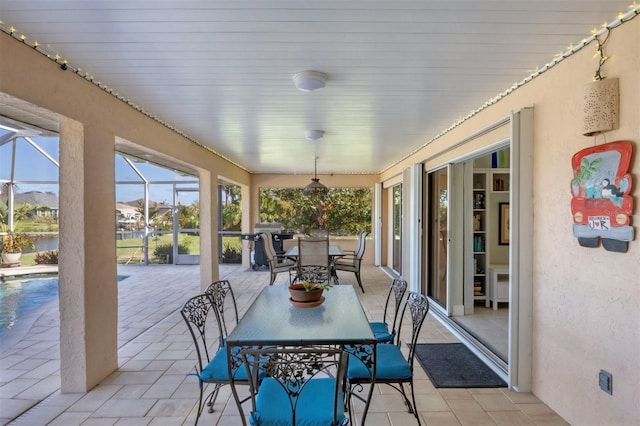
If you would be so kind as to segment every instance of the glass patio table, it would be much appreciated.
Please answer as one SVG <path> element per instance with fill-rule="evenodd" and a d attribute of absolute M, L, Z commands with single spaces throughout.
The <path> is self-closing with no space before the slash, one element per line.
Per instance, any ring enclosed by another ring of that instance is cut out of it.
<path fill-rule="evenodd" d="M 325 300 L 321 305 L 311 308 L 294 307 L 290 302 L 290 294 L 286 285 L 272 285 L 264 288 L 233 330 L 228 336 L 226 340 L 230 377 L 239 363 L 237 347 L 276 346 L 303 346 L 324 345 L 337 346 L 356 356 L 369 367 L 375 366 L 375 348 L 376 340 L 353 286 L 335 286 L 322 294 Z M 362 422 L 364 424 L 373 389 L 372 385 L 366 399 Z M 234 387 L 232 388 L 238 406 L 242 413 L 240 402 Z"/>

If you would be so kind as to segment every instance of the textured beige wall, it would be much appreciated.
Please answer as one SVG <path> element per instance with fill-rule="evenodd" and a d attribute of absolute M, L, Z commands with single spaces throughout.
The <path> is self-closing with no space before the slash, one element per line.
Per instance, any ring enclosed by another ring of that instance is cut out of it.
<path fill-rule="evenodd" d="M 529 106 L 534 106 L 534 213 L 533 356 L 532 389 L 537 396 L 573 425 L 637 425 L 640 418 L 640 240 L 638 228 L 640 221 L 640 144 L 640 59 L 640 18 L 613 30 L 604 50 L 609 59 L 603 67 L 603 75 L 620 78 L 620 127 L 596 138 L 582 136 L 583 86 L 591 81 L 597 65 L 595 44 L 590 45 L 536 78 L 493 106 L 485 110 L 408 159 L 383 173 L 382 180 L 392 177 L 409 164 L 426 161 L 433 163 L 434 152 L 450 144 L 455 143 L 516 111 Z M 595 144 L 624 139 L 633 141 L 635 151 L 630 169 L 634 180 L 633 195 L 636 207 L 632 219 L 636 237 L 625 254 L 607 252 L 603 248 L 591 249 L 580 247 L 573 236 L 570 205 L 571 157 L 577 151 Z M 598 375 L 601 368 L 613 373 L 613 396 L 599 390 Z"/>
<path fill-rule="evenodd" d="M 215 195 L 218 178 L 222 177 L 247 186 L 251 179 L 247 172 L 142 114 L 70 71 L 64 71 L 51 60 L 5 34 L 0 32 L 0 100 L 18 121 L 22 117 L 21 110 L 37 114 L 59 124 L 60 134 L 61 165 L 60 170 L 61 233 L 60 244 L 61 371 L 63 392 L 80 392 L 90 389 L 117 367 L 117 294 L 114 209 L 115 197 L 114 156 L 116 149 L 126 152 L 150 153 L 163 164 L 173 164 L 201 175 L 201 221 L 203 225 L 201 279 L 202 286 L 218 278 L 217 246 L 212 235 L 217 226 L 217 199 Z"/>
<path fill-rule="evenodd" d="M 638 424 L 640 417 L 640 240 L 638 236 L 640 191 L 640 164 L 638 155 L 640 130 L 639 85 L 640 19 L 613 30 L 604 52 L 610 57 L 603 69 L 605 76 L 620 77 L 620 128 L 595 139 L 582 136 L 582 87 L 590 81 L 596 67 L 595 46 L 591 46 L 554 70 L 529 91 L 535 105 L 535 153 L 534 158 L 535 238 L 533 390 L 573 424 Z M 637 235 L 626 254 L 608 252 L 601 248 L 589 249 L 580 247 L 572 233 L 569 184 L 572 178 L 570 157 L 581 149 L 604 141 L 628 139 L 634 142 L 635 154 L 630 169 L 634 179 L 633 195 L 636 206 L 632 221 Z M 613 397 L 598 389 L 598 373 L 601 368 L 613 373 Z"/>

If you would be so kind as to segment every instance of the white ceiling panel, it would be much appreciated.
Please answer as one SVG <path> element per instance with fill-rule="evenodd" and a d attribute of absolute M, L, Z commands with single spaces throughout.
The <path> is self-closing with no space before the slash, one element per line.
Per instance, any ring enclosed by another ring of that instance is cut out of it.
<path fill-rule="evenodd" d="M 319 173 L 365 173 L 382 171 L 500 93 L 553 60 L 554 56 L 589 37 L 592 30 L 628 11 L 629 0 L 533 0 L 441 0 L 354 0 L 350 1 L 248 0 L 127 0 L 66 1 L 62 0 L 0 0 L 0 19 L 5 30 L 11 26 L 30 43 L 38 41 L 41 49 L 68 61 L 71 70 L 79 69 L 148 113 L 255 173 L 312 173 L 314 156 L 318 156 Z M 303 70 L 318 70 L 328 75 L 327 88 L 307 94 L 294 89 L 292 75 Z M 324 139 L 313 143 L 304 138 L 305 129 L 325 129 Z"/>

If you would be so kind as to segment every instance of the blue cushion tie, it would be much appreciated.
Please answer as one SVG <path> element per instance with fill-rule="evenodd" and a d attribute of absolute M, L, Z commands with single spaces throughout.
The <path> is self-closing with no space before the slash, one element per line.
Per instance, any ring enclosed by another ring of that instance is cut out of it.
<path fill-rule="evenodd" d="M 371 328 L 376 338 L 377 342 L 382 343 L 388 343 L 393 341 L 395 337 L 395 333 L 390 333 L 388 329 L 388 324 L 381 322 L 370 322 Z"/>
<path fill-rule="evenodd" d="M 202 380 L 207 381 L 220 381 L 229 380 L 228 362 L 226 348 L 223 348 L 217 352 L 213 358 L 200 374 Z M 234 372 L 234 380 L 243 381 L 247 381 L 248 379 L 246 369 L 243 365 Z"/>

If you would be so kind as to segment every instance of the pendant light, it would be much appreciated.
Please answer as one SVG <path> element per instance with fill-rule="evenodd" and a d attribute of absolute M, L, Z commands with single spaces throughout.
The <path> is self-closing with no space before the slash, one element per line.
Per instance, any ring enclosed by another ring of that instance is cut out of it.
<path fill-rule="evenodd" d="M 323 195 L 327 193 L 329 189 L 327 187 L 320 183 L 317 177 L 317 161 L 318 157 L 316 156 L 314 159 L 314 178 L 311 178 L 312 182 L 307 185 L 303 190 L 303 194 L 308 195 Z"/>

